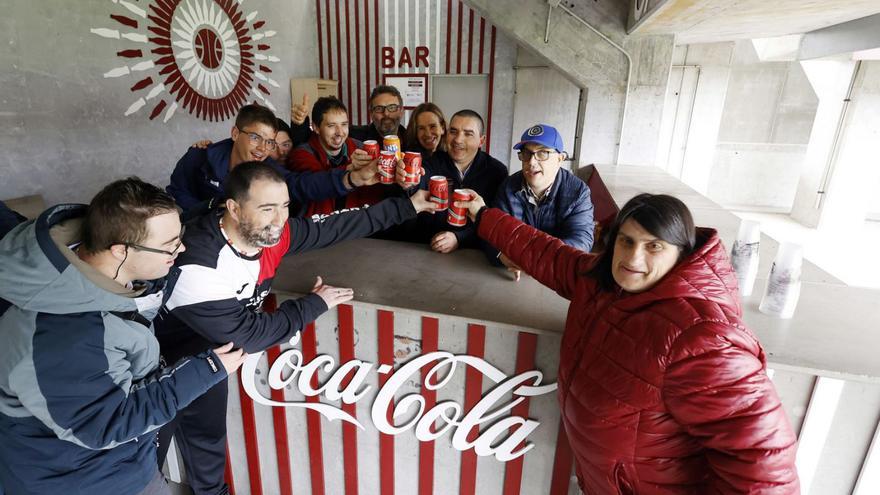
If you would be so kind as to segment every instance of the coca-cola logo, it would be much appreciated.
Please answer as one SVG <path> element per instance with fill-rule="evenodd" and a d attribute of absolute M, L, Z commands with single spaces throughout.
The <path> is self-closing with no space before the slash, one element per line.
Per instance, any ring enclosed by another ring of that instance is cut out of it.
<path fill-rule="evenodd" d="M 526 398 L 550 393 L 556 389 L 556 383 L 542 385 L 543 373 L 536 370 L 508 376 L 484 360 L 473 356 L 457 355 L 443 351 L 432 352 L 415 357 L 395 370 L 387 364 L 380 365 L 353 359 L 338 366 L 334 357 L 321 355 L 306 363 L 300 350 L 293 348 L 283 352 L 269 367 L 267 382 L 270 388 L 280 390 L 291 384 L 307 397 L 322 396 L 328 400 L 352 404 L 368 395 L 372 387 L 364 383 L 371 373 L 390 374 L 384 385 L 378 390 L 371 408 L 371 421 L 382 434 L 397 435 L 412 429 L 420 441 L 433 441 L 452 430 L 452 447 L 461 451 L 472 449 L 479 456 L 493 455 L 498 461 L 507 462 L 522 456 L 534 447 L 526 438 L 541 424 L 532 419 L 507 414 Z M 407 394 L 394 403 L 395 394 L 408 382 L 415 379 L 429 390 L 441 389 L 449 382 L 460 365 L 471 366 L 496 384 L 474 407 L 467 412 L 456 401 L 444 401 L 427 410 L 424 397 L 418 393 Z M 241 377 L 244 390 L 255 402 L 272 407 L 298 408 L 316 411 L 331 421 L 340 420 L 364 428 L 357 418 L 330 404 L 320 403 L 276 401 L 261 394 L 257 389 L 257 367 L 263 353 L 249 355 L 242 368 Z M 491 424 L 472 440 L 468 440 L 469 431 L 484 424 Z M 400 423 L 390 423 L 386 414 L 390 406 L 392 417 Z M 423 367 L 430 369 L 424 377 L 418 378 Z M 298 333 L 290 342 L 295 347 L 299 341 Z M 320 385 L 314 388 L 311 381 L 317 377 Z M 500 404 L 511 394 L 513 399 Z M 352 379 L 343 386 L 349 374 Z"/>

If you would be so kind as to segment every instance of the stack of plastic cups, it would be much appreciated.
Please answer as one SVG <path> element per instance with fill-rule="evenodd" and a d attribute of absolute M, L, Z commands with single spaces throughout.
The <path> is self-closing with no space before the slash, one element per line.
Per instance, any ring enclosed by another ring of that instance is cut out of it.
<path fill-rule="evenodd" d="M 782 243 L 775 259 L 767 282 L 766 291 L 759 307 L 761 312 L 769 315 L 787 319 L 793 316 L 799 297 L 801 286 L 801 270 L 803 258 L 803 250 L 800 245 L 787 242 Z"/>
<path fill-rule="evenodd" d="M 760 223 L 743 219 L 739 228 L 738 234 L 731 253 L 731 261 L 737 277 L 741 297 L 748 297 L 752 293 L 758 270 L 760 241 Z"/>

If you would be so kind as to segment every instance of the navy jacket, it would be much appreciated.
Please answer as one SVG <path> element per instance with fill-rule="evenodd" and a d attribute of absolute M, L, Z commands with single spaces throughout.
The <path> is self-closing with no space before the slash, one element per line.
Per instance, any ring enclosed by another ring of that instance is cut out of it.
<path fill-rule="evenodd" d="M 476 155 L 473 162 L 462 180 L 454 162 L 447 152 L 437 151 L 429 158 L 423 160 L 424 173 L 419 188 L 427 189 L 432 175 L 442 175 L 446 177 L 449 185 L 449 200 L 451 206 L 454 189 L 465 188 L 475 190 L 487 204 L 492 204 L 499 187 L 508 175 L 507 167 L 480 149 Z M 415 240 L 428 243 L 433 235 L 445 231 L 451 231 L 456 235 L 460 248 L 479 247 L 475 226 L 470 221 L 463 227 L 454 227 L 447 224 L 448 209 L 434 214 L 423 214 L 418 217 Z"/>
<path fill-rule="evenodd" d="M 0 316 L 0 487 L 8 494 L 135 494 L 143 490 L 156 474 L 156 429 L 173 418 L 178 410 L 227 377 L 219 359 L 211 350 L 167 368 L 160 366 L 158 343 L 149 324 L 162 302 L 162 291 L 126 289 L 81 261 L 68 246 L 79 243 L 79 227 L 86 205 L 58 205 L 44 212 L 37 220 L 20 225 L 0 240 L 0 296 L 13 305 Z"/>
<path fill-rule="evenodd" d="M 204 203 L 213 201 L 213 205 L 225 198 L 223 184 L 229 172 L 229 166 L 233 143 L 229 138 L 213 144 L 204 149 L 193 147 L 179 160 L 172 174 L 170 183 L 166 188 L 167 192 L 172 195 L 177 203 L 184 211 L 186 217 L 193 210 L 199 210 Z M 302 173 L 287 170 L 270 159 L 266 159 L 266 163 L 274 167 L 285 177 L 290 193 L 291 201 L 303 204 L 314 201 L 343 196 L 349 192 L 343 183 L 344 170 L 333 170 L 324 172 Z"/>
<path fill-rule="evenodd" d="M 560 239 L 566 244 L 586 252 L 592 248 L 594 228 L 593 215 L 593 207 L 590 197 L 590 189 L 583 181 L 565 169 L 559 169 L 553 184 L 542 202 L 536 206 L 529 202 L 527 193 L 523 189 L 522 171 L 517 172 L 504 181 L 495 198 L 494 206 L 527 224 Z M 486 253 L 494 263 L 497 256 L 497 250 L 492 249 Z"/>
<path fill-rule="evenodd" d="M 5 234 L 13 229 L 17 224 L 24 222 L 26 218 L 8 207 L 4 202 L 0 201 L 0 238 L 2 238 Z"/>

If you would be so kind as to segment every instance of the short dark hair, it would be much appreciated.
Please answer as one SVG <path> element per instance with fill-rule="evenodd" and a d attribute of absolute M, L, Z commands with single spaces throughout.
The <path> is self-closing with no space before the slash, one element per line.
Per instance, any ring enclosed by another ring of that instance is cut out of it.
<path fill-rule="evenodd" d="M 464 109 L 455 113 L 450 119 L 450 124 L 456 117 L 460 117 L 471 118 L 476 119 L 479 123 L 479 133 L 482 137 L 484 134 L 485 127 L 483 118 L 479 115 L 476 111 L 468 109 Z"/>
<path fill-rule="evenodd" d="M 92 254 L 108 249 L 115 244 L 141 244 L 149 234 L 147 226 L 148 219 L 161 214 L 180 212 L 172 197 L 165 191 L 155 185 L 147 183 L 133 176 L 110 183 L 95 195 L 88 207 L 82 229 L 82 246 L 85 251 Z"/>
<path fill-rule="evenodd" d="M 670 195 L 642 193 L 629 200 L 622 208 L 604 236 L 605 250 L 599 255 L 600 259 L 589 274 L 597 279 L 601 288 L 607 290 L 613 290 L 616 285 L 612 273 L 612 262 L 615 243 L 621 227 L 627 220 L 632 219 L 651 234 L 664 241 L 680 248 L 679 261 L 693 252 L 696 244 L 696 228 L 690 211 L 682 201 Z"/>
<path fill-rule="evenodd" d="M 252 183 L 257 180 L 267 180 L 278 183 L 285 183 L 285 179 L 278 170 L 266 163 L 257 161 L 250 161 L 239 164 L 231 170 L 224 183 L 224 191 L 227 198 L 232 199 L 237 202 L 241 202 L 247 200 L 249 196 L 249 189 Z"/>
<path fill-rule="evenodd" d="M 280 118 L 277 118 L 277 132 L 283 132 L 287 133 L 289 137 L 293 138 L 291 131 L 291 129 L 287 122 Z"/>
<path fill-rule="evenodd" d="M 271 110 L 263 106 L 254 103 L 241 107 L 236 117 L 235 126 L 240 130 L 247 126 L 258 123 L 263 124 L 271 128 L 277 132 L 278 128 L 278 120 Z"/>
<path fill-rule="evenodd" d="M 405 146 L 409 149 L 416 149 L 420 147 L 417 135 L 417 119 L 423 113 L 429 112 L 436 115 L 442 128 L 444 135 L 447 133 L 447 124 L 442 110 L 435 104 L 431 102 L 427 102 L 419 105 L 412 111 L 405 135 Z M 445 139 L 441 139 L 438 145 L 438 149 L 442 151 L 446 151 L 446 146 Z"/>
<path fill-rule="evenodd" d="M 377 85 L 372 91 L 369 99 L 371 108 L 372 110 L 372 102 L 378 95 L 383 94 L 389 94 L 394 96 L 398 99 L 399 105 L 403 106 L 403 99 L 401 94 L 397 88 L 393 86 L 387 85 Z"/>
<path fill-rule="evenodd" d="M 347 108 L 342 101 L 335 97 L 321 97 L 316 100 L 313 106 L 311 119 L 314 127 L 319 127 L 323 121 L 326 114 L 331 111 L 340 111 L 347 114 L 348 112 Z"/>

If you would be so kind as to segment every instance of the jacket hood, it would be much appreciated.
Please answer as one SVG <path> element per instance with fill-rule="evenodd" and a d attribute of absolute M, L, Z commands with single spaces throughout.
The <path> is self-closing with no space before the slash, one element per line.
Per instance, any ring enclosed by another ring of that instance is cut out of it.
<path fill-rule="evenodd" d="M 24 310 L 56 314 L 96 311 L 117 312 L 138 311 L 137 298 L 142 292 L 129 289 L 112 280 L 78 258 L 69 246 L 79 243 L 81 238 L 81 226 L 87 206 L 79 204 L 63 204 L 47 209 L 36 220 L 22 224 L 0 240 L 0 297 Z"/>
<path fill-rule="evenodd" d="M 628 296 L 621 301 L 621 309 L 634 310 L 660 300 L 680 298 L 706 300 L 726 308 L 738 316 L 742 315 L 737 279 L 724 246 L 716 230 L 707 228 L 697 228 L 695 251 L 681 261 L 652 288 L 644 292 Z"/>

